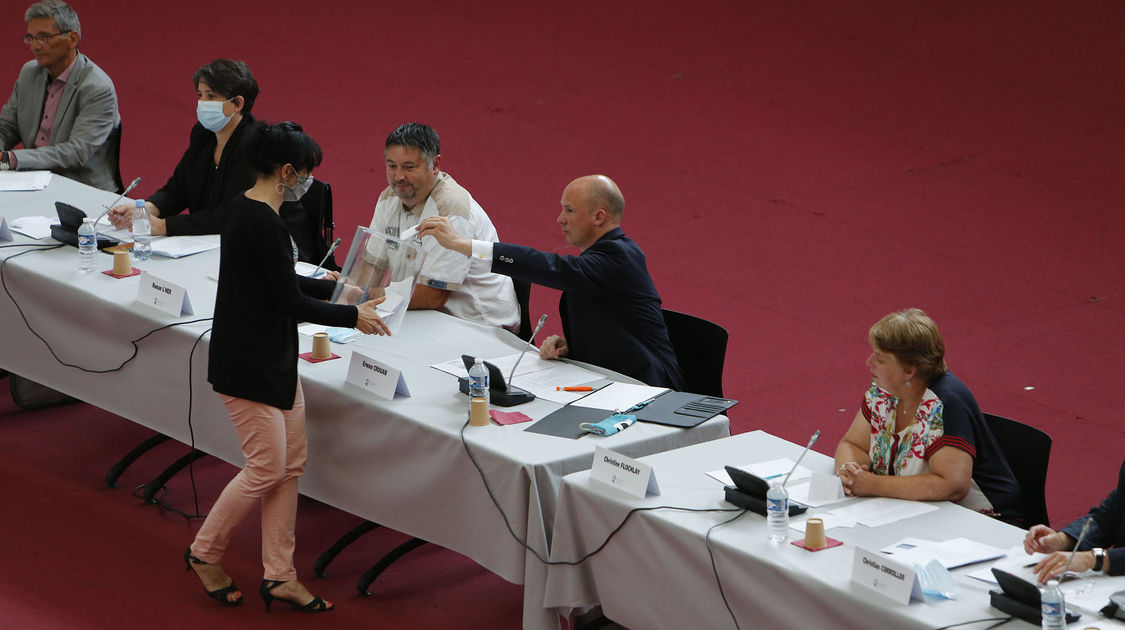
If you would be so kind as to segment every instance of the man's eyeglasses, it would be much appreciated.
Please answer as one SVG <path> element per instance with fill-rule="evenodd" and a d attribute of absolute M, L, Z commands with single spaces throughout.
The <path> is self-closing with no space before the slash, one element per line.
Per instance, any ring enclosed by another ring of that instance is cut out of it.
<path fill-rule="evenodd" d="M 70 30 L 66 30 L 50 34 L 46 34 L 42 33 L 33 35 L 31 34 L 27 34 L 21 39 L 25 45 L 30 45 L 33 43 L 43 44 L 52 38 L 61 35 L 69 34 Z"/>

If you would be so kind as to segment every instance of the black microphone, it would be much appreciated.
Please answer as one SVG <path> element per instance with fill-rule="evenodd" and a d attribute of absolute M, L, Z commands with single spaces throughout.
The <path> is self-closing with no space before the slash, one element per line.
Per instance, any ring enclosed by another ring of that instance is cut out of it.
<path fill-rule="evenodd" d="M 315 277 L 317 273 L 321 269 L 323 265 L 332 254 L 337 247 L 341 244 L 342 240 L 338 236 L 329 248 L 327 252 L 318 265 L 310 275 L 310 277 Z"/>
<path fill-rule="evenodd" d="M 537 324 L 532 334 L 527 342 L 529 348 L 534 348 L 533 343 L 534 338 L 541 330 L 547 320 L 547 314 L 543 314 L 539 319 Z M 510 391 L 512 379 L 517 366 L 526 352 L 526 349 L 522 350 L 511 370 L 508 378 L 506 382 L 506 390 Z"/>

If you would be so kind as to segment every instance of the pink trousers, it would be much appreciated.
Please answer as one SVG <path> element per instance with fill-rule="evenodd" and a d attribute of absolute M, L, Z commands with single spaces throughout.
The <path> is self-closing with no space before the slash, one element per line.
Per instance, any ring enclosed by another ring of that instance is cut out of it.
<path fill-rule="evenodd" d="M 239 437 L 246 465 L 225 487 L 206 518 L 191 547 L 193 554 L 206 563 L 220 563 L 229 542 L 232 530 L 245 518 L 257 503 L 261 502 L 262 553 L 265 579 L 286 581 L 297 579 L 293 559 L 295 544 L 295 526 L 298 497 L 298 479 L 303 473 L 307 455 L 306 421 L 303 392 L 299 379 L 293 409 L 286 411 L 269 405 L 224 395 L 220 396 L 227 408 Z"/>

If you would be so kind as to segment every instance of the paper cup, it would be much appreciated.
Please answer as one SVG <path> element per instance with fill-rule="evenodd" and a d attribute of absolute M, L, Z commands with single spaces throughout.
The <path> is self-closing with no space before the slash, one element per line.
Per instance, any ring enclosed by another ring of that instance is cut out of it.
<path fill-rule="evenodd" d="M 822 548 L 827 545 L 823 520 L 819 518 L 809 518 L 806 522 L 806 529 L 804 546 L 811 549 L 817 549 Z"/>
<path fill-rule="evenodd" d="M 323 332 L 313 334 L 312 358 L 317 359 L 329 359 L 332 355 L 330 340 L 328 334 Z"/>
<path fill-rule="evenodd" d="M 119 251 L 114 253 L 113 273 L 117 275 L 126 275 L 132 273 L 131 258 L 129 251 Z"/>
<path fill-rule="evenodd" d="M 471 402 L 469 423 L 474 426 L 487 426 L 490 424 L 489 405 L 487 398 L 473 398 Z"/>

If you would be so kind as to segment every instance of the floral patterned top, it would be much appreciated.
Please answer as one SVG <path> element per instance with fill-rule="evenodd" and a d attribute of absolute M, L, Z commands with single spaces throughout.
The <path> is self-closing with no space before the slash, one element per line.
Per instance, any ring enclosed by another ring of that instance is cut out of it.
<path fill-rule="evenodd" d="M 896 398 L 873 383 L 865 394 L 862 411 L 871 428 L 871 439 L 869 453 L 871 460 L 871 470 L 877 474 L 896 475 L 915 475 L 929 472 L 928 460 L 930 455 L 946 443 L 944 432 L 943 403 L 932 390 L 926 389 L 919 405 L 914 421 L 902 431 L 896 434 L 894 430 L 896 417 Z"/>

